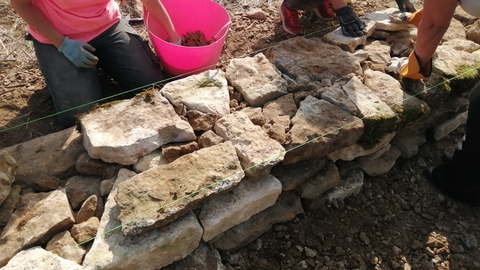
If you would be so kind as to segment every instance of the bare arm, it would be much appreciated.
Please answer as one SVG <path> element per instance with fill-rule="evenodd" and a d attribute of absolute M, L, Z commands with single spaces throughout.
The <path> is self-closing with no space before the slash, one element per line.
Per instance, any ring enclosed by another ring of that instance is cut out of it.
<path fill-rule="evenodd" d="M 158 0 L 141 0 L 144 6 L 160 25 L 167 33 L 170 41 L 175 42 L 179 41 L 179 37 L 180 38 L 173 25 L 171 19 L 162 3 Z"/>
<path fill-rule="evenodd" d="M 459 0 L 425 0 L 424 3 L 423 14 L 422 19 L 418 27 L 418 31 L 415 49 L 415 53 L 417 57 L 420 68 L 422 71 L 427 66 L 442 38 L 449 26 Z"/>
<path fill-rule="evenodd" d="M 330 0 L 331 5 L 332 3 L 333 9 L 339 9 L 347 5 L 346 1 L 344 0 Z"/>
<path fill-rule="evenodd" d="M 51 23 L 41 11 L 40 9 L 33 5 L 31 0 L 9 0 L 12 7 L 26 23 L 50 41 L 54 45 L 58 48 L 62 42 L 65 37 L 58 32 Z"/>

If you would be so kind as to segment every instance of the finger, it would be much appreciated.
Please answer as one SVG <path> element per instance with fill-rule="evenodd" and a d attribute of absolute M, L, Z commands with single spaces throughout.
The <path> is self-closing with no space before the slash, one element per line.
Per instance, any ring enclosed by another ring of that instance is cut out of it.
<path fill-rule="evenodd" d="M 353 32 L 355 36 L 358 36 L 356 37 L 362 36 L 362 35 L 357 24 L 352 24 L 352 32 Z"/>
<path fill-rule="evenodd" d="M 88 51 L 93 52 L 97 51 L 96 50 L 94 47 L 86 43 L 84 43 L 86 44 L 81 47 Z"/>

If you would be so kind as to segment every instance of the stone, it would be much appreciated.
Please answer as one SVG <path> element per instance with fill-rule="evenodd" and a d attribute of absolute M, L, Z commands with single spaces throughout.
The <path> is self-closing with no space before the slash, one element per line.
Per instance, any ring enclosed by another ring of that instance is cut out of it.
<path fill-rule="evenodd" d="M 287 150 L 283 164 L 292 164 L 304 160 L 320 158 L 336 150 L 350 145 L 356 142 L 363 134 L 363 122 L 358 118 L 353 116 L 336 106 L 326 101 L 309 96 L 301 104 L 299 109 L 296 114 L 292 119 L 293 126 L 287 135 L 290 140 L 285 146 Z M 309 147 L 302 147 L 307 144 Z"/>
<path fill-rule="evenodd" d="M 337 186 L 340 182 L 340 175 L 337 166 L 331 162 L 327 162 L 324 168 L 312 177 L 308 179 L 300 185 L 297 189 L 297 193 L 301 198 L 310 199 L 315 199 L 319 197 L 327 191 Z"/>
<path fill-rule="evenodd" d="M 34 189 L 35 190 L 39 192 L 46 192 L 55 190 L 59 187 L 61 183 L 60 179 L 54 176 L 50 175 L 41 175 L 37 178 L 33 179 L 31 184 Z"/>
<path fill-rule="evenodd" d="M 306 180 L 312 177 L 324 167 L 326 163 L 326 158 L 320 158 L 318 159 L 307 160 L 292 164 L 286 165 L 281 163 L 272 168 L 271 173 L 273 175 L 281 182 L 283 191 L 288 191 L 293 190 L 296 188 Z"/>
<path fill-rule="evenodd" d="M 281 76 L 280 72 L 261 52 L 251 57 L 246 57 L 239 59 L 232 59 L 226 68 L 226 78 L 235 89 L 242 94 L 243 99 L 251 106 L 261 106 L 267 102 L 283 95 L 287 94 L 287 83 Z"/>
<path fill-rule="evenodd" d="M 203 239 L 206 243 L 215 237 L 234 226 L 246 221 L 252 216 L 274 204 L 282 190 L 281 183 L 273 175 L 268 175 L 258 179 L 243 179 L 233 191 L 213 198 L 205 202 L 202 207 L 198 216 L 204 230 Z"/>
<path fill-rule="evenodd" d="M 390 107 L 393 111 L 399 115 L 401 122 L 405 125 L 414 122 L 430 112 L 430 107 L 423 101 L 414 96 L 412 96 L 403 91 L 399 81 L 387 74 L 377 71 L 365 70 L 364 84 L 371 89 L 376 96 Z"/>
<path fill-rule="evenodd" d="M 226 270 L 227 268 L 222 264 L 222 260 L 220 254 L 217 249 L 207 244 L 202 242 L 192 253 L 183 259 L 175 262 L 167 266 L 162 268 L 162 270 L 177 270 L 194 269 L 217 270 Z"/>
<path fill-rule="evenodd" d="M 390 53 L 391 49 L 390 45 L 387 42 L 383 41 L 376 40 L 364 46 L 364 50 L 366 50 L 368 54 L 368 59 L 374 63 L 379 64 L 386 64 L 390 63 L 391 59 Z"/>
<path fill-rule="evenodd" d="M 363 185 L 364 177 L 364 173 L 359 169 L 351 169 L 346 171 L 340 170 L 340 174 L 341 178 L 340 182 L 337 186 L 330 190 L 325 193 L 326 197 L 329 202 L 332 202 L 336 200 L 344 200 L 346 197 L 357 194 L 360 192 Z"/>
<path fill-rule="evenodd" d="M 83 267 L 70 260 L 65 259 L 51 252 L 47 251 L 40 247 L 36 246 L 26 250 L 19 252 L 16 256 L 12 258 L 6 266 L 1 269 L 6 270 L 30 269 L 43 270 L 50 270 L 54 269 L 59 270 L 82 270 Z"/>
<path fill-rule="evenodd" d="M 17 162 L 8 152 L 4 150 L 0 150 L 0 205 L 5 201 L 9 194 L 11 190 L 12 185 L 15 180 L 15 176 L 17 168 Z"/>
<path fill-rule="evenodd" d="M 0 267 L 6 265 L 9 260 L 15 256 L 15 254 L 24 248 L 33 246 L 43 241 L 52 237 L 56 234 L 70 228 L 74 222 L 74 217 L 68 202 L 65 189 L 61 189 L 46 193 L 29 193 L 22 196 L 22 203 L 15 211 L 0 236 L 0 241 L 3 245 L 0 245 Z"/>
<path fill-rule="evenodd" d="M 162 165 L 168 164 L 169 162 L 165 156 L 163 154 L 161 149 L 157 149 L 149 154 L 142 157 L 141 157 L 137 163 L 133 165 L 133 168 L 135 172 L 140 173 L 154 167 Z"/>
<path fill-rule="evenodd" d="M 275 48 L 274 64 L 280 71 L 293 79 L 298 83 L 314 81 L 319 81 L 319 79 L 329 79 L 333 81 L 351 73 L 358 75 L 362 74 L 361 66 L 356 57 L 338 47 L 338 46 L 329 44 L 322 41 L 318 38 L 314 38 L 294 37 L 279 43 Z"/>
<path fill-rule="evenodd" d="M 74 238 L 71 235 L 69 231 L 63 231 L 52 238 L 47 244 L 45 248 L 46 250 L 51 252 L 63 258 L 74 262 L 78 264 L 82 264 L 83 258 L 86 253 L 84 246 L 78 245 Z"/>
<path fill-rule="evenodd" d="M 90 218 L 94 216 L 95 214 L 98 199 L 96 195 L 94 194 L 89 197 L 84 201 L 77 214 L 75 220 L 76 224 L 79 224 L 86 221 Z"/>
<path fill-rule="evenodd" d="M 22 188 L 18 185 L 13 185 L 8 196 L 1 205 L 0 208 L 0 227 L 4 227 L 8 222 L 21 200 L 21 196 L 20 194 L 22 190 Z"/>
<path fill-rule="evenodd" d="M 214 242 L 214 246 L 222 250 L 234 251 L 247 245 L 269 230 L 274 224 L 281 223 L 291 220 L 298 214 L 303 214 L 304 212 L 300 198 L 292 192 L 282 192 L 280 195 L 276 203 L 272 206 L 253 216 L 247 221 L 235 226 L 227 231 L 218 240 Z"/>
<path fill-rule="evenodd" d="M 364 147 L 357 143 L 351 145 L 340 149 L 328 154 L 328 158 L 334 162 L 338 160 L 351 161 L 358 157 L 362 156 L 366 156 L 376 152 L 382 148 L 390 142 L 395 136 L 397 132 L 392 132 L 382 137 L 378 143 L 374 146 L 372 148 L 366 149 Z"/>
<path fill-rule="evenodd" d="M 370 176 L 378 176 L 389 172 L 391 168 L 395 165 L 396 161 L 401 154 L 400 150 L 394 148 L 390 148 L 390 144 L 388 146 L 389 149 L 377 158 L 373 158 L 369 156 L 361 157 L 357 158 L 360 167 L 364 172 Z M 371 154 L 374 155 L 376 154 Z"/>
<path fill-rule="evenodd" d="M 221 143 L 225 141 L 225 139 L 219 136 L 214 132 L 210 130 L 205 132 L 199 137 L 198 141 L 199 147 L 202 148 L 213 146 Z"/>
<path fill-rule="evenodd" d="M 234 188 L 245 175 L 232 142 L 228 141 L 211 147 L 201 149 L 195 152 L 181 157 L 169 164 L 156 167 L 134 176 L 129 180 L 119 184 L 118 190 L 115 199 L 118 205 L 120 212 L 119 218 L 123 224 L 122 231 L 125 235 L 139 235 L 155 228 L 164 226 L 193 210 L 201 203 L 213 196 L 217 196 Z"/>
<path fill-rule="evenodd" d="M 455 117 L 446 121 L 446 122 L 440 124 L 434 127 L 433 132 L 434 138 L 437 142 L 443 138 L 455 130 L 460 126 L 466 124 L 468 115 L 468 112 L 464 112 L 459 114 Z"/>
<path fill-rule="evenodd" d="M 116 229 L 122 224 L 118 218 L 120 211 L 115 199 L 119 184 L 129 180 L 137 174 L 126 169 L 121 169 L 114 186 L 107 200 L 105 207 L 105 211 L 101 219 L 97 234 L 90 250 L 86 255 L 83 264 L 84 270 L 103 269 L 117 269 L 121 270 L 138 269 L 145 269 L 150 270 L 159 269 L 185 257 L 192 253 L 199 245 L 203 231 L 194 214 L 191 212 L 178 219 L 168 226 L 158 229 L 153 229 L 148 233 L 131 237 L 132 236 L 125 237 L 120 230 Z"/>
<path fill-rule="evenodd" d="M 213 127 L 215 123 L 220 117 L 219 115 L 212 113 L 204 113 L 199 111 L 193 110 L 188 110 L 186 116 L 187 118 L 189 123 L 192 127 L 194 131 L 204 131 L 213 129 Z"/>
<path fill-rule="evenodd" d="M 78 172 L 83 175 L 89 175 L 102 176 L 105 169 L 109 164 L 104 162 L 103 161 L 98 159 L 94 159 L 89 156 L 87 152 L 80 154 L 80 156 L 76 162 L 75 167 Z"/>
<path fill-rule="evenodd" d="M 137 163 L 139 158 L 154 151 L 162 145 L 174 142 L 186 142 L 195 140 L 196 137 L 191 126 L 176 114 L 171 104 L 157 91 L 153 90 L 149 90 L 131 99 L 119 101 L 109 106 L 101 107 L 88 113 L 80 117 L 80 124 L 83 136 L 83 144 L 92 158 L 99 159 L 109 163 L 116 163 L 124 165 L 131 165 Z"/>
<path fill-rule="evenodd" d="M 21 181 L 29 185 L 40 176 L 45 175 L 50 175 L 62 179 L 70 177 L 77 173 L 75 166 L 76 158 L 86 150 L 82 144 L 82 136 L 73 128 L 69 128 L 64 130 L 44 136 L 36 138 L 27 142 L 8 147 L 4 149 L 16 160 L 21 161 L 16 172 L 16 181 Z"/>
<path fill-rule="evenodd" d="M 325 100 L 338 107 L 348 112 L 352 115 L 358 115 L 358 109 L 354 102 L 352 102 L 345 92 L 340 84 L 334 84 L 333 86 L 329 87 L 326 88 L 320 95 L 321 99 Z"/>
<path fill-rule="evenodd" d="M 81 223 L 78 223 L 73 226 L 71 230 L 72 237 L 75 239 L 77 243 L 82 244 L 86 243 L 90 241 L 95 237 L 98 230 L 99 224 L 99 219 L 96 217 L 92 217 L 88 219 L 88 220 Z"/>
<path fill-rule="evenodd" d="M 330 44 L 335 45 L 347 52 L 352 52 L 359 47 L 365 45 L 369 36 L 371 36 L 376 29 L 376 22 L 372 21 L 367 21 L 365 29 L 366 29 L 367 33 L 360 37 L 346 37 L 342 32 L 340 27 L 328 33 L 322 37 L 322 41 Z"/>
<path fill-rule="evenodd" d="M 185 106 L 187 110 L 194 110 L 209 114 L 209 113 L 221 116 L 230 113 L 229 103 L 230 99 L 225 74 L 222 70 L 217 69 L 215 70 L 209 70 L 167 83 L 161 90 L 162 95 L 168 99 L 168 101 L 176 107 Z"/>
<path fill-rule="evenodd" d="M 241 163 L 246 175 L 251 178 L 258 178 L 266 175 L 270 173 L 271 168 L 283 160 L 285 153 L 284 149 L 280 143 L 268 137 L 261 127 L 254 125 L 250 120 L 247 115 L 241 112 L 236 112 L 223 117 L 217 121 L 214 129 L 216 133 L 227 141 L 231 141 L 235 148 L 239 157 Z"/>
<path fill-rule="evenodd" d="M 181 143 L 177 143 L 165 145 L 161 147 L 163 156 L 166 158 L 169 163 L 172 162 L 182 156 L 189 153 L 192 153 L 199 149 L 197 142 L 193 141 L 195 142 Z"/>
<path fill-rule="evenodd" d="M 94 176 L 84 176 L 78 175 L 72 177 L 68 179 L 65 185 L 66 192 L 70 203 L 73 209 L 77 209 L 81 206 L 84 201 L 92 195 L 96 195 L 98 199 L 101 196 L 100 191 L 101 178 Z"/>

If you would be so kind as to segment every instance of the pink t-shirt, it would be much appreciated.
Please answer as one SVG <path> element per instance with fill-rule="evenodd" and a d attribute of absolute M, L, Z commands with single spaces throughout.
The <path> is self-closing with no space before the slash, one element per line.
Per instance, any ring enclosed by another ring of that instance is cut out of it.
<path fill-rule="evenodd" d="M 88 42 L 120 20 L 121 17 L 118 5 L 114 0 L 33 0 L 32 3 L 40 9 L 57 30 L 63 35 L 73 39 Z M 31 35 L 37 40 L 43 43 L 52 43 L 29 26 L 28 28 Z"/>

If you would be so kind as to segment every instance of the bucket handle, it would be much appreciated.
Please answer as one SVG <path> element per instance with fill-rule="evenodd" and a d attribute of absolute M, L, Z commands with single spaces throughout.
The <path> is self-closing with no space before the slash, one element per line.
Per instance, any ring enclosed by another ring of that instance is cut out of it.
<path fill-rule="evenodd" d="M 216 40 L 219 40 L 221 37 L 224 30 L 229 27 L 232 23 L 233 22 L 229 21 L 212 37 Z"/>

